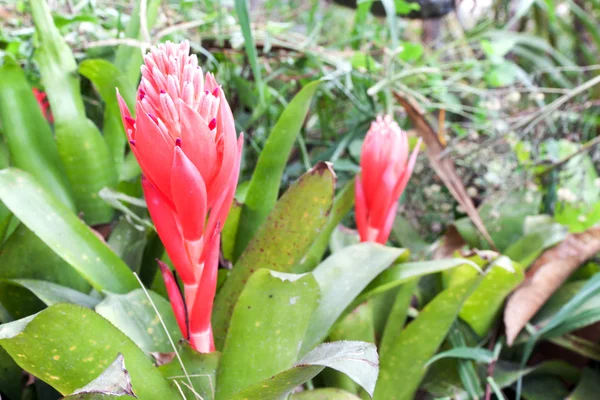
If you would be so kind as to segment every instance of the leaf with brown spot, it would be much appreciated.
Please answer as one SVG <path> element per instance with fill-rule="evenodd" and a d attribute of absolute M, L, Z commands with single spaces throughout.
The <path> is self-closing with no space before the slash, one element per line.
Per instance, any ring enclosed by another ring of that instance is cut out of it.
<path fill-rule="evenodd" d="M 507 343 L 511 345 L 520 331 L 577 267 L 600 251 L 600 227 L 593 227 L 584 232 L 568 235 L 565 240 L 556 246 L 544 252 L 536 261 L 529 270 L 525 280 L 509 299 L 504 312 L 504 320 L 506 328 Z"/>
<path fill-rule="evenodd" d="M 432 166 L 452 195 L 463 208 L 475 226 L 494 250 L 495 248 L 494 243 L 480 217 L 478 212 L 473 203 L 456 171 L 453 161 L 449 158 L 443 156 L 444 146 L 441 142 L 437 133 L 426 118 L 424 112 L 414 99 L 403 93 L 395 91 L 394 96 L 405 109 L 409 117 L 413 123 L 417 132 L 424 140 L 427 147 L 427 154 Z"/>

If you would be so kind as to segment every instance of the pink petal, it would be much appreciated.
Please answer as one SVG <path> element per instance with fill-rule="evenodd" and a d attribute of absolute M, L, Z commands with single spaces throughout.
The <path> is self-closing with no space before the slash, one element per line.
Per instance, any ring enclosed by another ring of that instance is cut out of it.
<path fill-rule="evenodd" d="M 375 242 L 385 245 L 386 244 L 392 229 L 393 225 L 395 219 L 398 206 L 398 202 L 395 202 L 391 207 L 386 218 L 385 223 L 379 232 Z"/>
<path fill-rule="evenodd" d="M 220 238 L 220 229 L 217 227 L 213 233 L 208 244 L 208 250 L 203 271 L 198 290 L 190 316 L 190 341 L 193 348 L 200 352 L 210 352 L 214 351 L 214 344 L 212 338 L 211 317 L 216 288 L 218 269 Z"/>
<path fill-rule="evenodd" d="M 135 140 L 135 129 L 132 130 L 131 135 L 128 131 L 130 124 L 127 120 L 127 118 L 131 118 L 130 112 L 126 103 L 120 94 L 118 88 L 116 90 L 116 94 L 121 115 L 124 128 L 129 140 Z"/>
<path fill-rule="evenodd" d="M 194 281 L 194 272 L 186 251 L 183 245 L 183 241 L 171 208 L 166 203 L 163 196 L 149 180 L 142 176 L 142 186 L 150 215 L 153 221 L 159 236 L 169 256 L 185 284 Z"/>
<path fill-rule="evenodd" d="M 173 161 L 173 155 L 174 141 L 167 137 L 165 137 L 156 124 L 147 113 L 142 112 L 138 114 L 136 122 L 137 126 L 137 131 L 135 141 L 135 146 L 137 151 L 138 159 L 143 166 L 142 170 L 164 195 L 170 196 L 170 174 Z"/>
<path fill-rule="evenodd" d="M 214 135 L 208 127 L 207 122 L 195 111 L 188 105 L 181 101 L 179 103 L 182 140 L 186 154 L 200 172 L 206 183 L 210 181 L 214 173 L 216 157 L 216 148 L 214 140 Z"/>
<path fill-rule="evenodd" d="M 184 338 L 189 339 L 189 333 L 187 323 L 186 308 L 182 298 L 180 290 L 175 280 L 172 272 L 166 264 L 159 260 L 157 261 L 161 271 L 167 292 L 176 320 Z"/>
<path fill-rule="evenodd" d="M 172 199 L 177 211 L 178 219 L 182 229 L 183 236 L 188 240 L 198 240 L 202 235 L 207 214 L 207 197 L 205 184 L 201 174 L 179 146 L 175 150 L 171 175 L 171 187 Z"/>

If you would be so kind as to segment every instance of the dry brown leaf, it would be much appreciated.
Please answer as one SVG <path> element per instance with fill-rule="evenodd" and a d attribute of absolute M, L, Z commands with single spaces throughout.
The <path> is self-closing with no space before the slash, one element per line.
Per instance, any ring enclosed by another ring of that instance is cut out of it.
<path fill-rule="evenodd" d="M 465 240 L 462 237 L 456 228 L 452 224 L 447 230 L 437 246 L 433 252 L 432 259 L 437 260 L 442 259 L 449 258 L 453 257 L 454 253 L 458 250 L 462 249 L 466 244 Z"/>
<path fill-rule="evenodd" d="M 452 195 L 466 212 L 468 216 L 485 239 L 490 245 L 492 249 L 496 250 L 494 243 L 480 217 L 478 212 L 457 173 L 453 162 L 450 158 L 442 157 L 444 147 L 439 138 L 437 133 L 433 128 L 426 118 L 424 112 L 416 102 L 415 100 L 402 93 L 394 92 L 394 96 L 405 109 L 415 128 L 426 144 L 428 157 L 434 169 Z"/>
<path fill-rule="evenodd" d="M 552 248 L 547 250 L 538 258 L 527 272 L 526 277 L 522 284 L 516 289 L 508 300 L 504 312 L 504 320 L 506 331 L 507 342 L 510 346 L 521 330 L 569 276 L 574 271 L 583 263 L 600 251 L 600 227 L 593 227 L 582 233 L 570 234 L 560 243 Z"/>

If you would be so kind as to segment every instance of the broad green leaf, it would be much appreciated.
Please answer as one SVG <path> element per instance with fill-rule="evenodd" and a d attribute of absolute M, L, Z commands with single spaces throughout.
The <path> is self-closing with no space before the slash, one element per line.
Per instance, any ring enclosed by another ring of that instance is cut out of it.
<path fill-rule="evenodd" d="M 242 209 L 242 204 L 234 199 L 232 206 L 228 215 L 221 234 L 221 239 L 222 249 L 223 255 L 227 260 L 234 261 L 233 254 L 236 236 Z"/>
<path fill-rule="evenodd" d="M 76 270 L 95 288 L 99 291 L 106 290 L 116 293 L 125 293 L 138 287 L 137 281 L 127 266 L 74 214 L 70 210 L 51 194 L 44 190 L 29 174 L 14 168 L 0 170 L 0 200 L 32 231 L 49 247 Z"/>
<path fill-rule="evenodd" d="M 568 398 L 569 392 L 563 382 L 556 378 L 544 376 L 533 376 L 531 377 L 525 377 L 523 386 L 522 397 L 525 400 L 563 400 Z"/>
<path fill-rule="evenodd" d="M 592 370 L 588 368 L 584 368 L 582 372 L 582 376 L 580 381 L 568 398 L 570 400 L 585 400 L 595 398 L 600 392 L 600 380 L 597 371 Z"/>
<path fill-rule="evenodd" d="M 176 356 L 169 364 L 161 365 L 158 369 L 164 377 L 172 383 L 173 387 L 180 388 L 184 394 L 186 399 L 195 399 L 197 394 L 204 400 L 214 400 L 216 381 L 216 373 L 221 354 L 217 352 L 209 353 L 200 353 L 192 349 L 188 342 L 180 341 L 178 348 L 178 353 L 181 360 L 181 364 Z"/>
<path fill-rule="evenodd" d="M 357 230 L 348 228 L 340 224 L 333 231 L 330 236 L 329 241 L 329 249 L 332 254 L 342 250 L 347 247 L 357 244 L 361 242 L 359 234 Z"/>
<path fill-rule="evenodd" d="M 488 268 L 483 279 L 477 288 L 465 302 L 459 315 L 478 335 L 482 337 L 486 335 L 492 327 L 502 310 L 505 299 L 524 279 L 524 273 L 522 267 L 518 264 L 513 262 L 506 257 L 501 256 Z"/>
<path fill-rule="evenodd" d="M 326 338 L 331 328 L 356 297 L 373 279 L 402 256 L 407 256 L 406 250 L 388 247 L 372 243 L 360 243 L 333 254 L 321 263 L 313 272 L 315 278 L 321 290 L 321 301 L 311 320 L 306 336 L 302 344 L 301 355 L 306 353 Z"/>
<path fill-rule="evenodd" d="M 17 365 L 6 351 L 0 346 L 0 397 L 4 395 L 11 399 L 16 399 L 20 398 L 21 390 L 21 384 L 20 384 L 22 373 L 22 369 Z"/>
<path fill-rule="evenodd" d="M 31 173 L 43 185 L 51 191 L 67 206 L 72 210 L 76 210 L 70 185 L 66 177 L 50 127 L 45 119 L 22 70 L 16 63 L 5 57 L 5 63 L 0 69 L 0 118 L 2 122 L 3 132 L 9 149 L 12 165 Z"/>
<path fill-rule="evenodd" d="M 36 28 L 37 45 L 35 55 L 55 121 L 55 133 L 58 151 L 73 191 L 75 201 L 78 211 L 82 212 L 85 220 L 90 224 L 109 222 L 113 214 L 113 209 L 97 195 L 102 188 L 117 184 L 117 174 L 105 141 L 96 126 L 86 117 L 84 104 L 80 92 L 80 84 L 77 72 L 77 65 L 70 49 L 53 22 L 49 7 L 46 0 L 31 0 L 31 12 Z"/>
<path fill-rule="evenodd" d="M 399 215 L 394 220 L 392 231 L 392 238 L 395 238 L 403 247 L 408 248 L 415 259 L 423 259 L 430 245 L 421 238 L 416 230 L 407 219 Z"/>
<path fill-rule="evenodd" d="M 572 282 L 568 282 L 562 285 L 550 298 L 536 314 L 532 321 L 536 325 L 543 325 L 543 323 L 552 317 L 563 306 L 581 290 L 585 284 L 587 280 L 579 280 Z M 600 308 L 600 293 L 589 298 L 586 302 L 581 305 L 575 313 L 590 309 Z"/>
<path fill-rule="evenodd" d="M 305 257 L 301 260 L 298 272 L 307 272 L 313 270 L 320 262 L 327 249 L 331 235 L 346 214 L 350 211 L 354 204 L 354 180 L 351 180 L 335 197 L 332 208 L 327 221 L 308 251 Z"/>
<path fill-rule="evenodd" d="M 175 343 L 182 337 L 169 301 L 154 292 L 148 292 L 151 300 L 148 299 L 143 289 L 137 289 L 127 294 L 123 295 L 109 293 L 105 299 L 96 306 L 96 312 L 112 323 L 124 333 L 139 347 L 146 352 L 168 352 L 173 351 L 169 335 Z M 161 318 L 169 331 L 165 332 L 160 320 Z M 150 301 L 154 304 L 160 315 L 157 315 Z"/>
<path fill-rule="evenodd" d="M 332 342 L 341 341 L 359 341 L 369 343 L 375 343 L 375 333 L 373 317 L 373 313 L 369 303 L 363 303 L 337 322 L 332 328 L 327 340 Z M 336 370 L 330 370 L 323 371 L 323 379 L 327 387 L 338 387 L 353 393 L 358 393 L 358 385 L 348 376 Z"/>
<path fill-rule="evenodd" d="M 536 192 L 526 191 L 518 191 L 511 193 L 508 197 L 496 198 L 493 201 L 487 202 L 479 208 L 479 212 L 484 223 L 494 242 L 500 251 L 502 251 L 522 237 L 525 217 L 538 214 L 541 200 L 540 194 Z M 455 221 L 455 225 L 460 234 L 471 247 L 482 249 L 489 249 L 489 244 L 481 237 L 476 229 L 467 217 Z"/>
<path fill-rule="evenodd" d="M 291 395 L 290 400 L 359 400 L 360 398 L 355 395 L 340 389 L 330 388 L 323 388 L 319 389 L 299 392 Z"/>
<path fill-rule="evenodd" d="M 135 88 L 114 64 L 102 59 L 86 59 L 79 66 L 79 73 L 89 79 L 95 86 L 105 104 L 103 126 L 103 132 L 108 148 L 111 153 L 115 168 L 120 172 L 120 167 L 123 161 L 127 136 L 124 129 L 116 94 L 116 87 L 133 113 L 135 110 Z"/>
<path fill-rule="evenodd" d="M 296 272 L 301 269 L 298 264 L 305 255 L 319 232 L 325 224 L 333 200 L 335 181 L 335 175 L 326 163 L 319 164 L 299 178 L 286 192 L 277 203 L 268 217 L 235 265 L 224 285 L 216 296 L 212 320 L 217 349 L 222 348 L 229 322 L 237 299 L 250 275 L 259 268 L 263 267 L 282 272 Z"/>
<path fill-rule="evenodd" d="M 30 291 L 46 305 L 49 306 L 59 303 L 69 303 L 76 304 L 93 309 L 101 300 L 70 288 L 58 284 L 43 280 L 25 279 L 11 279 L 9 280 L 2 280 L 3 283 L 14 285 L 24 288 Z"/>
<path fill-rule="evenodd" d="M 233 395 L 250 386 L 292 367 L 297 358 L 308 325 L 319 300 L 319 287 L 312 275 L 296 275 L 279 273 L 265 269 L 259 269 L 249 279 L 235 306 L 217 374 L 217 385 L 216 400 L 230 399 Z"/>
<path fill-rule="evenodd" d="M 557 244 L 565 238 L 568 232 L 566 228 L 562 225 L 554 222 L 541 219 L 539 215 L 534 217 L 528 217 L 525 222 L 525 235 L 507 248 L 504 252 L 506 256 L 522 265 L 525 268 L 531 265 L 535 260 L 544 250 Z M 527 230 L 528 224 L 532 226 Z"/>
<path fill-rule="evenodd" d="M 478 266 L 470 260 L 458 258 L 446 259 L 418 262 L 410 262 L 398 264 L 391 267 L 384 271 L 368 285 L 364 292 L 355 300 L 355 304 L 367 300 L 377 294 L 385 292 L 394 288 L 414 278 L 449 270 L 455 268 L 466 265 L 473 269 L 473 276 L 477 275 L 477 271 L 481 272 Z"/>
<path fill-rule="evenodd" d="M 418 285 L 419 279 L 413 279 L 402 285 L 396 293 L 395 301 L 391 309 L 385 325 L 379 346 L 379 354 L 386 354 L 402 332 L 405 323 L 407 318 L 408 310 L 411 304 L 412 296 Z"/>
<path fill-rule="evenodd" d="M 122 217 L 118 222 L 112 231 L 107 243 L 111 248 L 129 267 L 133 271 L 140 274 L 144 253 L 147 243 L 148 231 L 147 227 L 143 226 L 134 225 L 128 218 Z"/>
<path fill-rule="evenodd" d="M 20 224 L 2 247 L 0 254 L 0 279 L 32 279 L 51 282 L 63 286 L 68 287 L 79 292 L 89 292 L 91 286 L 80 276 L 81 275 L 55 253 L 30 230 L 24 224 Z M 15 319 L 19 319 L 37 312 L 44 308 L 44 303 L 28 290 L 18 286 L 0 283 L 0 302 Z"/>
<path fill-rule="evenodd" d="M 487 349 L 477 348 L 462 347 L 458 347 L 437 354 L 428 361 L 424 366 L 427 367 L 439 360 L 445 358 L 457 358 L 462 359 L 471 360 L 482 363 L 489 363 L 493 361 L 493 352 Z"/>
<path fill-rule="evenodd" d="M 132 390 L 130 375 L 125 366 L 123 355 L 119 353 L 114 362 L 95 379 L 82 388 L 77 390 L 71 395 L 65 397 L 65 399 L 78 400 L 100 400 L 102 399 L 123 397 L 136 398 Z"/>
<path fill-rule="evenodd" d="M 341 341 L 322 344 L 306 355 L 291 369 L 287 370 L 245 389 L 234 396 L 232 400 L 256 399 L 267 400 L 277 400 L 282 399 L 293 390 L 314 377 L 326 367 L 331 368 L 344 373 L 363 386 L 368 393 L 372 394 L 374 389 L 378 371 L 378 359 L 375 344 L 353 341 Z"/>
<path fill-rule="evenodd" d="M 93 311 L 76 305 L 66 304 L 57 304 L 33 316 L 0 326 L 0 344 L 22 368 L 49 384 L 64 395 L 70 394 L 92 381 L 109 366 L 119 353 L 123 354 L 127 368 L 131 375 L 131 380 L 134 392 L 142 400 L 151 400 L 159 398 L 175 399 L 177 395 L 140 349 L 128 338 L 110 323 Z"/>
<path fill-rule="evenodd" d="M 311 101 L 320 82 L 316 81 L 308 84 L 293 98 L 278 120 L 268 138 L 257 162 L 245 199 L 236 236 L 234 259 L 239 257 L 265 221 L 274 207 L 279 193 L 281 178 L 294 143 L 300 130 L 304 123 Z"/>
<path fill-rule="evenodd" d="M 115 64 L 119 69 L 128 85 L 137 86 L 141 74 L 140 67 L 143 61 L 143 51 L 139 48 L 123 44 L 118 47 L 115 56 Z M 125 31 L 125 37 L 134 39 L 145 40 L 146 38 L 142 37 L 141 11 L 141 7 L 143 0 L 136 0 L 129 22 Z M 147 11 L 145 20 L 147 30 L 151 29 L 157 19 L 158 11 L 161 1 L 159 0 L 149 0 L 145 2 Z"/>
<path fill-rule="evenodd" d="M 443 341 L 455 320 L 464 302 L 477 284 L 478 279 L 464 284 L 447 289 L 442 292 L 420 312 L 418 317 L 405 328 L 399 336 L 397 341 L 391 345 L 386 353 L 381 355 L 380 364 L 380 375 L 376 388 L 374 398 L 383 400 L 394 399 L 398 400 L 407 399 L 412 399 L 426 371 L 425 364 L 435 353 Z M 397 372 L 402 370 L 402 379 L 397 379 Z"/>

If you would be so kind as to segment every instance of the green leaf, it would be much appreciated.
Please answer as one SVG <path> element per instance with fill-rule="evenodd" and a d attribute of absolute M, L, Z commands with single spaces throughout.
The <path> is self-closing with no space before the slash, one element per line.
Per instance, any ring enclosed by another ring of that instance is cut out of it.
<path fill-rule="evenodd" d="M 30 173 L 43 185 L 51 191 L 71 210 L 75 210 L 73 195 L 58 154 L 58 150 L 51 130 L 36 100 L 21 68 L 9 59 L 5 57 L 5 63 L 0 69 L 0 118 L 13 165 Z"/>
<path fill-rule="evenodd" d="M 327 249 L 331 235 L 346 214 L 350 211 L 354 204 L 354 180 L 351 180 L 335 197 L 332 208 L 326 223 L 313 243 L 305 256 L 300 263 L 298 272 L 307 272 L 313 270 L 321 261 Z"/>
<path fill-rule="evenodd" d="M 408 310 L 411 304 L 412 296 L 418 285 L 419 279 L 414 279 L 407 282 L 401 286 L 396 294 L 395 300 L 386 322 L 379 346 L 379 354 L 386 354 L 392 346 L 397 340 L 402 331 L 407 318 Z"/>
<path fill-rule="evenodd" d="M 234 200 L 228 216 L 222 230 L 221 237 L 222 248 L 223 256 L 228 260 L 234 260 L 233 256 L 235 241 L 240 219 L 242 208 L 242 204 L 235 200 Z"/>
<path fill-rule="evenodd" d="M 372 243 L 360 243 L 333 254 L 320 264 L 313 272 L 321 291 L 321 301 L 313 316 L 305 338 L 302 344 L 302 355 L 307 352 L 326 338 L 331 328 L 357 295 L 367 286 L 370 281 L 402 256 L 407 253 L 405 249 L 392 248 Z"/>
<path fill-rule="evenodd" d="M 441 352 L 436 355 L 429 360 L 424 366 L 427 367 L 439 360 L 445 358 L 457 358 L 461 359 L 472 360 L 481 363 L 489 363 L 494 360 L 492 351 L 486 349 L 478 348 L 461 347 L 457 347 L 447 351 Z"/>
<path fill-rule="evenodd" d="M 466 300 L 459 315 L 480 337 L 484 337 L 492 327 L 502 310 L 505 299 L 524 279 L 524 273 L 522 267 L 506 257 L 501 256 L 493 262 L 486 272 L 484 277 L 480 284 L 470 297 Z"/>
<path fill-rule="evenodd" d="M 215 395 L 216 377 L 216 373 L 221 354 L 217 352 L 209 353 L 200 353 L 192 349 L 188 342 L 180 341 L 178 348 L 178 352 L 181 362 L 181 364 L 176 356 L 170 363 L 162 365 L 158 368 L 162 375 L 168 380 L 172 382 L 174 386 L 181 389 L 186 399 L 195 399 L 198 394 L 203 400 L 213 400 Z M 193 387 L 192 391 L 188 386 Z"/>
<path fill-rule="evenodd" d="M 33 316 L 0 326 L 0 344 L 22 368 L 49 384 L 64 395 L 71 393 L 95 379 L 116 357 L 118 353 L 122 353 L 131 376 L 134 393 L 142 400 L 151 400 L 159 398 L 176 399 L 177 395 L 144 354 L 132 341 L 110 323 L 91 310 L 71 304 L 57 304 Z"/>
<path fill-rule="evenodd" d="M 89 224 L 105 223 L 112 219 L 113 209 L 97 195 L 102 188 L 115 185 L 117 181 L 117 174 L 106 143 L 96 126 L 86 117 L 84 104 L 80 92 L 80 84 L 77 72 L 77 65 L 70 49 L 53 22 L 48 4 L 45 0 L 31 0 L 31 13 L 35 22 L 38 44 L 35 55 L 55 121 L 55 133 L 58 151 L 73 191 L 76 206 Z"/>
<path fill-rule="evenodd" d="M 11 399 L 16 399 L 20 398 L 21 390 L 21 384 L 20 384 L 22 373 L 22 369 L 15 363 L 7 352 L 0 346 L 0 396 L 4 395 Z"/>
<path fill-rule="evenodd" d="M 330 388 L 324 388 L 315 390 L 305 391 L 297 393 L 291 394 L 290 400 L 359 400 L 360 398 L 355 395 L 340 389 Z"/>
<path fill-rule="evenodd" d="M 18 286 L 27 289 L 48 306 L 49 306 L 59 303 L 68 303 L 77 304 L 92 309 L 101 301 L 96 298 L 67 287 L 54 283 L 42 280 L 26 279 L 11 279 L 9 280 L 1 280 L 5 283 Z"/>
<path fill-rule="evenodd" d="M 479 281 L 475 280 L 443 291 L 419 313 L 418 317 L 405 328 L 386 353 L 381 355 L 380 364 L 380 375 L 376 388 L 374 398 L 383 400 L 392 399 L 400 400 L 405 399 L 412 399 L 426 371 L 425 364 L 435 353 L 443 341 L 455 320 L 464 302 Z M 402 379 L 397 379 L 397 372 L 402 370 Z"/>
<path fill-rule="evenodd" d="M 525 268 L 532 264 L 543 251 L 561 242 L 566 236 L 568 231 L 563 225 L 553 222 L 552 218 L 545 218 L 549 216 L 535 216 L 526 218 L 524 236 L 508 247 L 504 252 L 506 256 L 522 265 Z"/>
<path fill-rule="evenodd" d="M 245 199 L 236 236 L 234 260 L 238 258 L 255 235 L 275 205 L 279 193 L 281 178 L 289 156 L 298 134 L 304 123 L 313 96 L 319 84 L 319 80 L 306 85 L 291 101 L 279 118 L 268 138 L 257 162 Z"/>
<path fill-rule="evenodd" d="M 278 202 L 252 241 L 237 262 L 215 300 L 212 322 L 217 349 L 222 348 L 229 322 L 237 299 L 250 275 L 258 268 L 263 267 L 282 272 L 296 272 L 302 269 L 297 265 L 305 255 L 319 232 L 325 224 L 333 200 L 335 181 L 335 175 L 326 163 L 320 163 L 305 174 L 288 189 Z"/>
<path fill-rule="evenodd" d="M 107 290 L 116 293 L 125 293 L 138 287 L 137 281 L 127 266 L 80 220 L 70 210 L 51 194 L 46 192 L 29 174 L 14 168 L 0 170 L 0 200 L 32 231 L 49 247 L 76 270 L 95 288 L 100 291 Z"/>
<path fill-rule="evenodd" d="M 121 218 L 112 231 L 107 243 L 111 248 L 129 267 L 133 271 L 140 274 L 144 253 L 148 240 L 147 241 L 148 234 L 147 227 L 135 225 L 126 216 Z"/>
<path fill-rule="evenodd" d="M 90 286 L 80 275 L 55 253 L 30 230 L 24 224 L 20 224 L 2 247 L 0 254 L 0 279 L 32 279 L 50 282 L 71 288 L 80 292 L 89 292 Z M 28 290 L 19 286 L 0 283 L 0 301 L 15 320 L 35 313 L 44 308 L 44 303 Z"/>
<path fill-rule="evenodd" d="M 364 292 L 355 301 L 355 303 L 363 302 L 377 294 L 385 292 L 394 288 L 414 278 L 436 273 L 466 265 L 473 269 L 473 276 L 477 275 L 477 271 L 481 271 L 477 265 L 470 260 L 457 258 L 446 259 L 418 262 L 410 262 L 398 264 L 391 267 L 384 271 L 368 285 Z"/>
<path fill-rule="evenodd" d="M 523 227 L 526 216 L 538 215 L 541 200 L 541 196 L 537 192 L 521 191 L 510 193 L 509 197 L 496 198 L 489 202 L 487 202 L 479 208 L 479 212 L 484 223 L 494 242 L 500 251 L 504 251 L 508 246 L 515 242 L 523 236 Z M 455 225 L 460 234 L 471 247 L 482 249 L 489 249 L 489 244 L 481 237 L 476 229 L 467 217 L 455 221 Z"/>
<path fill-rule="evenodd" d="M 260 382 L 236 394 L 231 400 L 257 399 L 268 400 L 278 400 L 283 398 L 293 390 L 314 377 L 326 367 L 331 368 L 344 373 L 360 384 L 369 394 L 373 394 L 378 371 L 378 359 L 375 344 L 353 341 L 341 341 L 322 344 L 306 355 L 292 368 Z"/>
<path fill-rule="evenodd" d="M 137 86 L 141 74 L 140 67 L 143 61 L 143 51 L 139 48 L 130 46 L 126 44 L 118 46 L 115 57 L 115 64 L 122 73 L 125 80 L 130 86 Z M 145 21 L 148 29 L 151 29 L 157 19 L 158 11 L 161 1 L 159 0 L 137 0 L 131 15 L 129 22 L 125 31 L 125 37 L 130 38 L 144 40 L 141 34 L 141 4 L 144 1 L 147 7 L 146 17 Z"/>
<path fill-rule="evenodd" d="M 137 289 L 125 295 L 110 294 L 100 303 L 96 307 L 96 312 L 112 323 L 124 333 L 139 347 L 147 353 L 154 352 L 169 352 L 173 350 L 169 337 L 175 342 L 182 337 L 169 301 L 154 292 L 149 292 L 149 297 L 161 316 L 157 315 L 152 305 L 148 299 L 143 289 Z M 161 318 L 169 331 L 165 332 L 160 320 Z"/>
<path fill-rule="evenodd" d="M 120 352 L 114 362 L 94 380 L 82 388 L 77 390 L 71 395 L 65 397 L 65 399 L 78 400 L 99 400 L 109 398 L 115 398 L 123 396 L 132 398 L 136 397 L 132 390 L 130 374 L 125 367 L 124 358 Z"/>
<path fill-rule="evenodd" d="M 259 92 L 261 104 L 264 104 L 263 83 L 262 81 L 261 70 L 259 66 L 257 52 L 251 28 L 251 23 L 248 8 L 248 0 L 235 0 L 235 9 L 240 25 L 244 40 L 245 50 L 251 66 L 254 79 Z"/>
<path fill-rule="evenodd" d="M 375 343 L 375 333 L 372 308 L 369 303 L 363 303 L 353 310 L 334 325 L 327 340 L 332 342 L 341 341 L 357 341 L 369 343 Z M 336 370 L 326 370 L 323 374 L 323 379 L 327 386 L 342 388 L 352 393 L 358 393 L 358 386 L 350 377 Z"/>
<path fill-rule="evenodd" d="M 311 316 L 319 301 L 319 287 L 312 275 L 300 275 L 284 274 L 260 268 L 249 279 L 235 306 L 217 375 L 218 385 L 216 395 L 216 400 L 229 399 L 239 391 L 292 367 L 297 358 Z"/>
<path fill-rule="evenodd" d="M 585 400 L 595 398 L 600 392 L 600 381 L 597 372 L 588 368 L 584 368 L 583 370 L 581 379 L 577 386 L 572 393 L 568 397 L 569 400 Z"/>
<path fill-rule="evenodd" d="M 330 236 L 329 241 L 329 249 L 332 254 L 342 250 L 347 247 L 360 243 L 360 237 L 358 231 L 354 229 L 350 229 L 340 224 L 333 231 Z"/>
<path fill-rule="evenodd" d="M 130 110 L 135 110 L 135 89 L 132 85 L 115 65 L 103 59 L 86 59 L 79 66 L 79 73 L 86 77 L 93 83 L 105 104 L 103 127 L 103 132 L 108 148 L 111 153 L 115 168 L 119 171 L 123 161 L 127 136 L 123 126 L 115 88 L 117 88 L 127 104 Z"/>

